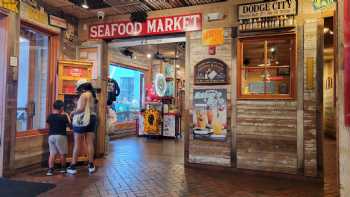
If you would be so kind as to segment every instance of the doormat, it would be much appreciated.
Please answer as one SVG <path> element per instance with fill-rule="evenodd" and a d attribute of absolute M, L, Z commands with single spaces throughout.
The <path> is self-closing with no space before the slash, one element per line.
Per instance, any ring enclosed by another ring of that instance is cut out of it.
<path fill-rule="evenodd" d="M 10 180 L 2 178 L 0 178 L 0 196 L 7 197 L 35 197 L 42 193 L 46 192 L 54 188 L 55 186 L 54 184 L 44 183 L 30 182 L 20 181 Z"/>

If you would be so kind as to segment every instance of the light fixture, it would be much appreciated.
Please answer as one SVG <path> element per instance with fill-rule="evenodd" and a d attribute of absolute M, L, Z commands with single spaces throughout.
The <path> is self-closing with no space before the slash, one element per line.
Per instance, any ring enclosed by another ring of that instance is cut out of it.
<path fill-rule="evenodd" d="M 85 9 L 89 9 L 89 7 L 87 3 L 87 0 L 83 0 L 82 5 L 81 3 L 81 7 Z"/>
<path fill-rule="evenodd" d="M 176 68 L 178 68 L 179 70 L 180 66 L 179 64 L 178 64 L 176 64 Z"/>
<path fill-rule="evenodd" d="M 153 56 L 151 54 L 147 54 L 147 58 L 151 59 L 150 58 Z"/>

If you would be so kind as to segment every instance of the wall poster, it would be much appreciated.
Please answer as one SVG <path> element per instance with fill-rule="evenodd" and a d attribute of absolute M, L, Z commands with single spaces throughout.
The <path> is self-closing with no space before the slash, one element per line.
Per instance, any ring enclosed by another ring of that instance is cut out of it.
<path fill-rule="evenodd" d="M 228 72 L 226 63 L 218 59 L 212 58 L 208 58 L 201 61 L 196 65 L 195 64 L 194 73 L 195 71 L 194 83 L 197 85 L 210 85 L 223 84 L 227 84 L 228 82 L 228 77 L 227 72 Z"/>
<path fill-rule="evenodd" d="M 207 89 L 195 89 L 193 93 L 193 124 L 194 122 L 193 136 L 195 139 L 212 140 L 216 140 L 223 141 L 226 139 L 227 131 L 227 89 L 222 89 L 211 88 Z"/>

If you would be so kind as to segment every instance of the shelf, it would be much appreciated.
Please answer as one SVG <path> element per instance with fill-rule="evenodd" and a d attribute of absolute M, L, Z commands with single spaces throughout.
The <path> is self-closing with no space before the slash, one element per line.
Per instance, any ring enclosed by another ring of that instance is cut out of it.
<path fill-rule="evenodd" d="M 63 76 L 61 77 L 63 81 L 77 81 L 81 79 L 81 78 L 85 78 L 81 76 Z"/>

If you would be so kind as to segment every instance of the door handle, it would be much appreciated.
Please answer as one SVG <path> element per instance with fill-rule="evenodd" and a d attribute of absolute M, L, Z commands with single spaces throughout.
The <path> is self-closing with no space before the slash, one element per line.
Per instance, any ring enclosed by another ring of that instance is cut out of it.
<path fill-rule="evenodd" d="M 29 102 L 27 108 L 26 107 L 27 114 L 30 118 L 31 117 L 35 116 L 35 103 L 36 102 L 33 101 Z"/>

